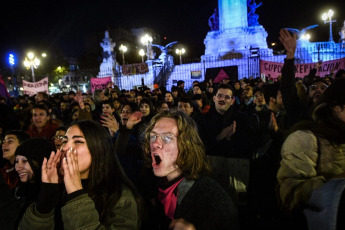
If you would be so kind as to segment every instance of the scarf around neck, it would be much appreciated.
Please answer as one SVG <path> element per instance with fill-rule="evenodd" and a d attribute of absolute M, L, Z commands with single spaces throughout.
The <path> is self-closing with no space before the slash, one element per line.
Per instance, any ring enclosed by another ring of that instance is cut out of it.
<path fill-rule="evenodd" d="M 159 188 L 158 195 L 158 199 L 162 204 L 163 205 L 165 214 L 171 219 L 173 219 L 174 214 L 177 204 L 177 187 L 184 178 L 183 176 L 182 178 L 180 178 L 175 182 L 173 184 L 166 188 Z"/>

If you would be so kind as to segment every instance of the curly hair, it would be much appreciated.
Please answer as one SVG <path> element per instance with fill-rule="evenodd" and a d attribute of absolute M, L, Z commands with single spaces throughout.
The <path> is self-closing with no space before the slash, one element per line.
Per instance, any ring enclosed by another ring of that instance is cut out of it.
<path fill-rule="evenodd" d="M 178 150 L 178 156 L 176 162 L 185 178 L 189 180 L 194 180 L 198 178 L 203 175 L 207 175 L 210 171 L 210 167 L 205 153 L 205 149 L 200 137 L 198 133 L 198 130 L 194 120 L 184 113 L 185 112 L 174 110 L 169 111 L 165 111 L 154 116 L 149 124 L 143 133 L 142 138 L 144 156 L 145 162 L 147 166 L 151 166 L 152 162 L 150 144 L 150 134 L 153 129 L 155 125 L 160 119 L 165 118 L 170 118 L 175 120 L 177 124 L 178 132 L 177 140 Z"/>

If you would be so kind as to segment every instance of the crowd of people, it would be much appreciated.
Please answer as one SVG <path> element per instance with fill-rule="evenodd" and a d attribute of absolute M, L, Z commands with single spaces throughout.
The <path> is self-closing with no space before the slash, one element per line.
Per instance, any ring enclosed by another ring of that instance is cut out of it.
<path fill-rule="evenodd" d="M 210 79 L 201 82 L 195 81 L 190 89 L 185 89 L 182 79 L 169 89 L 162 86 L 151 89 L 145 86 L 129 90 L 120 89 L 110 82 L 105 90 L 97 89 L 92 93 L 71 92 L 48 95 L 42 91 L 33 96 L 22 95 L 9 101 L 0 97 L 0 129 L 2 152 L 0 167 L 0 225 L 6 229 L 182 229 L 186 230 L 213 229 L 251 229 L 258 227 L 269 229 L 335 229 L 328 226 L 344 226 L 345 205 L 342 193 L 345 186 L 341 187 L 345 173 L 345 70 L 341 69 L 336 74 L 323 77 L 317 76 L 318 62 L 310 73 L 302 79 L 295 77 L 294 67 L 296 44 L 296 37 L 282 28 L 279 38 L 287 52 L 281 76 L 273 82 L 251 77 L 233 81 L 227 78 L 216 84 Z M 333 210 L 336 216 L 331 219 L 321 215 L 324 209 Z M 328 194 L 335 201 L 331 207 L 325 200 L 324 194 Z M 338 193 L 333 187 L 338 184 Z"/>

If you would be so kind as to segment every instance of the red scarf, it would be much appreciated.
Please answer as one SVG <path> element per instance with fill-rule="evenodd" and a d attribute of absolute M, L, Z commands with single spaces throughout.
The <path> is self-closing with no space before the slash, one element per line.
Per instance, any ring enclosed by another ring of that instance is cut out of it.
<path fill-rule="evenodd" d="M 164 207 L 165 214 L 171 219 L 173 219 L 173 218 L 177 203 L 177 197 L 176 193 L 174 193 L 175 190 L 179 184 L 184 178 L 181 178 L 181 179 L 169 187 L 165 189 L 163 189 L 159 188 L 158 196 L 158 200 L 161 202 Z"/>

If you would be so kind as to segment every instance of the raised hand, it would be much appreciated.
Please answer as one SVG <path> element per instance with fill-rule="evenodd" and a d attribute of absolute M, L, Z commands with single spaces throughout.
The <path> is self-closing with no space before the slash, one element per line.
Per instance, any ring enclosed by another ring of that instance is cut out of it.
<path fill-rule="evenodd" d="M 61 180 L 58 173 L 60 165 L 60 161 L 61 151 L 59 150 L 57 150 L 56 155 L 54 151 L 51 152 L 51 154 L 48 161 L 47 158 L 44 158 L 42 165 L 42 173 L 41 171 L 42 176 L 41 178 L 43 183 L 57 183 L 61 182 Z"/>
<path fill-rule="evenodd" d="M 101 120 L 100 120 L 102 124 L 102 126 L 107 127 L 112 135 L 116 133 L 119 128 L 119 124 L 116 119 L 114 115 L 110 114 L 112 115 L 101 116 Z"/>
<path fill-rule="evenodd" d="M 78 160 L 77 151 L 74 149 L 70 148 L 66 153 L 65 157 L 63 158 L 62 163 L 64 178 L 64 182 L 66 190 L 68 194 L 72 193 L 83 188 L 82 186 L 80 174 L 78 164 Z"/>
<path fill-rule="evenodd" d="M 74 98 L 75 101 L 78 102 L 81 109 L 84 110 L 85 106 L 84 105 L 84 101 L 83 101 L 84 99 L 82 95 L 82 92 L 78 91 L 77 90 L 76 96 Z"/>
<path fill-rule="evenodd" d="M 143 115 L 142 112 L 138 111 L 135 111 L 135 112 L 131 114 L 127 122 L 126 126 L 128 129 L 132 129 L 134 126 L 140 122 Z"/>
<path fill-rule="evenodd" d="M 295 32 L 293 35 L 293 36 L 285 29 L 281 29 L 280 31 L 280 35 L 279 39 L 282 43 L 287 51 L 287 58 L 290 59 L 294 58 L 295 51 L 297 46 L 297 36 Z"/>

